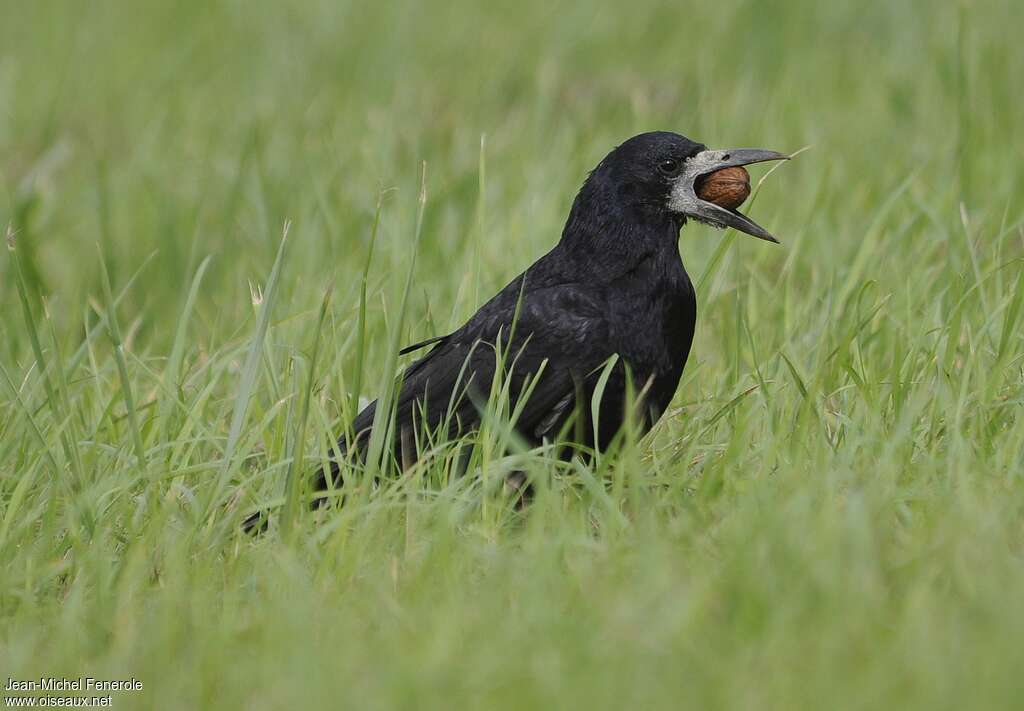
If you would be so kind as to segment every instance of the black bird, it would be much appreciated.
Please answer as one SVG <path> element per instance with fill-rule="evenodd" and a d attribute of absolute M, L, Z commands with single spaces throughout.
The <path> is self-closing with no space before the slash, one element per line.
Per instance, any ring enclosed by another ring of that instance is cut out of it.
<path fill-rule="evenodd" d="M 731 227 L 764 240 L 777 242 L 767 231 L 742 214 L 697 198 L 694 182 L 718 169 L 789 158 L 785 154 L 759 149 L 713 150 L 673 132 L 637 134 L 610 152 L 589 175 L 575 199 L 558 244 L 489 300 L 459 330 L 404 349 L 403 353 L 433 344 L 427 355 L 405 368 L 395 403 L 393 454 L 404 467 L 418 457 L 416 440 L 447 422 L 449 434 L 470 432 L 480 424 L 481 409 L 499 366 L 511 383 L 511 408 L 521 407 L 513 426 L 522 438 L 534 445 L 560 437 L 587 447 L 606 448 L 624 423 L 630 387 L 636 395 L 638 426 L 644 433 L 654 425 L 674 395 L 692 344 L 697 307 L 694 289 L 680 257 L 677 236 L 689 218 L 720 228 Z M 376 400 L 359 413 L 353 424 L 354 439 L 339 442 L 341 451 L 365 457 L 377 407 Z M 596 430 L 589 419 L 595 384 L 611 358 L 615 359 L 603 391 Z M 340 486 L 338 462 L 317 475 L 315 501 L 322 501 L 329 486 Z M 531 385 L 525 404 L 517 402 Z"/>

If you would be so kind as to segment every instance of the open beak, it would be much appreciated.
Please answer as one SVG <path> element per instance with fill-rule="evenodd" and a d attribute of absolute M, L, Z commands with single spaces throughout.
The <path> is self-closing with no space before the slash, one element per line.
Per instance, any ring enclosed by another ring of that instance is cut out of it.
<path fill-rule="evenodd" d="M 758 238 L 775 243 L 779 242 L 770 233 L 743 214 L 700 199 L 695 193 L 695 184 L 700 177 L 724 168 L 748 165 L 755 163 L 778 160 L 788 160 L 790 156 L 778 152 L 761 149 L 735 149 L 731 150 L 706 150 L 690 158 L 686 164 L 686 168 L 675 181 L 669 201 L 669 209 L 701 222 L 720 228 L 731 227 Z"/>

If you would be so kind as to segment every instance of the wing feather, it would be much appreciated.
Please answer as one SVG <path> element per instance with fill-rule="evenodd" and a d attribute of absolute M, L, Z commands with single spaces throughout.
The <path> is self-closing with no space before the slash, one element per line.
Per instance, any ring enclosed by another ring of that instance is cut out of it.
<path fill-rule="evenodd" d="M 487 400 L 502 355 L 503 376 L 509 379 L 512 407 L 518 410 L 515 428 L 533 443 L 556 434 L 574 410 L 580 394 L 580 385 L 613 354 L 605 318 L 606 310 L 602 293 L 580 284 L 563 284 L 527 291 L 514 281 L 479 311 L 471 320 L 452 334 L 416 345 L 436 344 L 432 350 L 403 371 L 395 412 L 396 431 L 439 428 L 448 417 L 463 432 L 473 431 L 480 423 L 479 403 Z M 365 447 L 376 410 L 376 401 L 360 412 L 353 424 L 358 449 Z M 395 446 L 399 461 L 409 461 L 409 453 L 401 452 L 403 437 L 396 437 Z M 518 400 L 529 388 L 529 395 L 524 403 Z"/>

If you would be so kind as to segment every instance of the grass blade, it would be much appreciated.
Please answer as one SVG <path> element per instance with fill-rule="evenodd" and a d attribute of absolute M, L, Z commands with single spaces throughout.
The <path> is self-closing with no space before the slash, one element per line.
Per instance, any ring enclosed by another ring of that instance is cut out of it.
<path fill-rule="evenodd" d="M 396 389 L 394 374 L 396 370 L 408 301 L 414 275 L 427 198 L 426 187 L 426 163 L 422 163 L 422 168 L 416 221 L 411 252 L 411 259 L 399 307 L 399 311 L 389 338 L 389 343 L 383 371 L 384 382 L 381 388 L 382 393 L 376 409 L 367 453 L 367 480 L 371 479 L 381 467 L 381 457 L 386 439 L 389 440 L 392 435 L 385 426 L 391 418 L 391 411 Z"/>
<path fill-rule="evenodd" d="M 305 436 L 309 412 L 315 384 L 316 369 L 323 328 L 330 301 L 331 290 L 327 289 L 324 294 L 322 301 L 310 359 L 307 385 L 304 391 L 297 431 L 295 435 L 292 456 L 286 479 L 286 502 L 283 514 L 282 525 L 286 536 L 291 536 L 294 529 L 293 523 L 298 512 L 303 477 L 302 472 L 304 460 L 303 453 L 305 445 Z"/>
<path fill-rule="evenodd" d="M 101 268 L 102 283 L 107 306 L 107 324 L 119 376 L 125 405 L 136 456 L 136 464 L 140 477 L 144 477 L 146 468 L 145 450 L 141 436 L 134 400 L 130 378 L 128 373 L 123 344 L 109 277 L 102 249 L 97 245 Z"/>
<path fill-rule="evenodd" d="M 251 339 L 245 363 L 242 370 L 238 393 L 236 397 L 221 469 L 204 511 L 204 518 L 210 515 L 211 509 L 219 500 L 233 469 L 235 462 L 235 451 L 241 436 L 249 403 L 254 390 L 259 365 L 277 289 L 277 285 L 283 262 L 290 229 L 290 222 L 286 222 L 263 297 L 255 331 Z"/>

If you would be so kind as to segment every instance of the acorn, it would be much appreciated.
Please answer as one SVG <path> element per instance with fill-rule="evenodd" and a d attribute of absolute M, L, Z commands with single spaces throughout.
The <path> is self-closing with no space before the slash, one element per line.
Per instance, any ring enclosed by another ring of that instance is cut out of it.
<path fill-rule="evenodd" d="M 727 209 L 736 209 L 747 199 L 751 191 L 749 174 L 742 166 L 724 168 L 698 178 L 695 185 L 695 192 L 700 199 L 710 202 Z"/>

